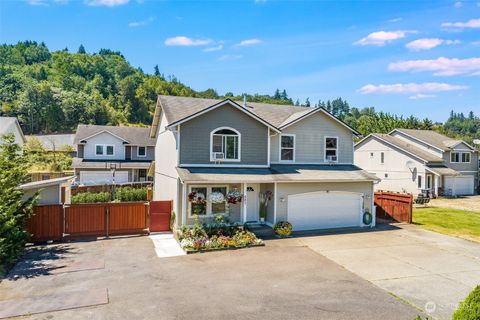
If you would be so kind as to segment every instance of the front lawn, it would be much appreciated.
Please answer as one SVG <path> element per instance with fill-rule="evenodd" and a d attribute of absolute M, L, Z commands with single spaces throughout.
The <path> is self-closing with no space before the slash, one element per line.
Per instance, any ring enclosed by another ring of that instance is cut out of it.
<path fill-rule="evenodd" d="M 480 242 L 480 212 L 475 212 L 455 209 L 431 207 L 424 208 L 415 208 L 413 212 L 413 223 L 421 226 L 426 229 L 475 241 Z"/>

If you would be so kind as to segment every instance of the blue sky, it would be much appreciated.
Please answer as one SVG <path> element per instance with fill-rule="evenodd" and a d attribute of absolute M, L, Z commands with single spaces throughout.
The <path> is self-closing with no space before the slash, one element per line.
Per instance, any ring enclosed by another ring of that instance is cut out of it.
<path fill-rule="evenodd" d="M 343 97 L 356 107 L 373 106 L 380 110 L 401 115 L 414 115 L 440 121 L 446 120 L 450 110 L 480 113 L 480 1 L 260 1 L 179 1 L 97 0 L 31 0 L 27 1 L 1 1 L 0 6 L 0 42 L 13 43 L 22 40 L 44 41 L 51 50 L 67 48 L 75 52 L 82 43 L 89 53 L 104 48 L 121 51 L 131 63 L 151 73 L 157 63 L 162 73 L 174 75 L 186 84 L 197 90 L 213 88 L 222 94 L 226 92 L 273 93 L 276 88 L 285 89 L 294 100 L 299 99 L 302 103 L 308 96 L 312 102 Z"/>

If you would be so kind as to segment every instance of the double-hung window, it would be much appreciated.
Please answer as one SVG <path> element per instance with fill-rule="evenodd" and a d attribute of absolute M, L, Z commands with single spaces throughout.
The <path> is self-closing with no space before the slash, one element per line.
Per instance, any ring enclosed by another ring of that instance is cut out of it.
<path fill-rule="evenodd" d="M 471 159 L 471 155 L 470 152 L 451 152 L 450 161 L 452 163 L 470 163 Z"/>
<path fill-rule="evenodd" d="M 337 162 L 338 160 L 338 138 L 336 137 L 325 137 L 325 162 Z"/>
<path fill-rule="evenodd" d="M 280 161 L 295 161 L 295 136 L 293 135 L 286 135 L 286 134 L 280 136 Z"/>
<path fill-rule="evenodd" d="M 105 155 L 110 156 L 114 155 L 114 145 L 110 145 L 99 144 L 95 145 L 95 154 L 98 156 L 103 156 Z"/>
<path fill-rule="evenodd" d="M 144 146 L 138 146 L 137 149 L 137 156 L 140 157 L 146 157 L 146 147 Z"/>
<path fill-rule="evenodd" d="M 240 154 L 241 136 L 239 132 L 233 129 L 229 128 L 221 128 L 214 130 L 211 134 L 211 150 L 210 161 L 240 161 Z"/>

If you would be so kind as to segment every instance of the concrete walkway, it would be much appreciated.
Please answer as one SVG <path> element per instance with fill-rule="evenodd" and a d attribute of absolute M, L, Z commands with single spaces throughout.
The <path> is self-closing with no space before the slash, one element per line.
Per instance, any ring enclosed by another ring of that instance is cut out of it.
<path fill-rule="evenodd" d="M 153 241 L 156 254 L 159 258 L 163 258 L 179 256 L 186 255 L 185 251 L 181 248 L 179 244 L 174 237 L 172 233 L 161 233 L 157 234 L 153 234 L 148 237 Z"/>
<path fill-rule="evenodd" d="M 309 247 L 365 279 L 370 281 L 379 287 L 403 299 L 424 310 L 433 317 L 441 319 L 450 319 L 459 302 L 463 300 L 474 287 L 480 283 L 480 244 L 424 230 L 412 225 L 400 225 L 391 228 L 382 227 L 370 232 L 331 234 L 303 237 L 299 239 Z"/>

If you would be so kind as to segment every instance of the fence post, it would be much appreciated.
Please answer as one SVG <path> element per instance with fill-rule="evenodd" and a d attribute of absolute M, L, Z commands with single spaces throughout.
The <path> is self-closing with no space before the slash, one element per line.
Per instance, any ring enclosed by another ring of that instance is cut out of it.
<path fill-rule="evenodd" d="M 108 239 L 109 235 L 109 213 L 110 211 L 108 205 L 105 205 L 105 209 L 106 219 L 106 236 Z"/>

